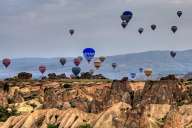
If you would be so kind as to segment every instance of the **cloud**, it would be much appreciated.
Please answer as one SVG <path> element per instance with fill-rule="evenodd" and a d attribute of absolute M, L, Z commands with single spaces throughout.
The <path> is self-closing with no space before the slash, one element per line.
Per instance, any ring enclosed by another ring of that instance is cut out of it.
<path fill-rule="evenodd" d="M 48 57 L 59 56 L 75 56 L 79 55 L 84 47 L 93 47 L 97 49 L 97 55 L 110 55 L 158 49 L 158 50 L 165 49 L 184 49 L 189 48 L 192 46 L 189 42 L 191 41 L 189 33 L 190 33 L 192 19 L 191 14 L 192 8 L 189 6 L 190 0 L 182 0 L 186 2 L 181 2 L 181 0 L 171 0 L 171 2 L 166 0 L 113 0 L 115 1 L 107 0 L 28 0 L 0 0 L 0 46 L 1 56 L 23 57 L 32 56 Z M 123 30 L 120 25 L 120 15 L 125 10 L 133 10 L 134 16 L 126 30 Z M 179 30 L 176 36 L 172 40 L 172 36 L 169 30 L 171 25 L 178 25 Z M 177 9 L 183 9 L 184 14 L 181 20 L 178 20 L 176 13 Z M 151 32 L 149 26 L 153 23 L 157 24 L 158 30 L 154 33 Z M 142 36 L 138 36 L 137 29 L 142 26 L 146 29 Z M 67 30 L 74 27 L 75 31 L 75 35 L 71 38 Z"/>

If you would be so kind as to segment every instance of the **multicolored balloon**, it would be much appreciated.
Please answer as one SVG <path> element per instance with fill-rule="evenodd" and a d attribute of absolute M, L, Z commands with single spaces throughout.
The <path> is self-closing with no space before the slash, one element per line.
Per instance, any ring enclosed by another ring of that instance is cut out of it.
<path fill-rule="evenodd" d="M 150 68 L 146 68 L 144 71 L 145 75 L 148 77 L 150 77 L 152 74 L 152 69 Z"/>
<path fill-rule="evenodd" d="M 43 75 L 45 73 L 46 69 L 47 69 L 45 65 L 41 65 L 39 66 L 39 70 Z"/>
<path fill-rule="evenodd" d="M 89 64 L 94 57 L 95 55 L 95 50 L 92 48 L 86 48 L 83 50 L 83 54 L 86 59 L 88 62 Z"/>
<path fill-rule="evenodd" d="M 75 58 L 74 60 L 74 64 L 77 66 L 79 66 L 81 62 L 80 58 Z"/>
<path fill-rule="evenodd" d="M 94 65 L 97 70 L 101 67 L 101 62 L 99 58 L 96 58 L 94 62 Z"/>
<path fill-rule="evenodd" d="M 8 68 L 8 67 L 11 63 L 11 59 L 7 58 L 5 58 L 2 60 L 2 64 L 6 67 L 4 68 Z"/>

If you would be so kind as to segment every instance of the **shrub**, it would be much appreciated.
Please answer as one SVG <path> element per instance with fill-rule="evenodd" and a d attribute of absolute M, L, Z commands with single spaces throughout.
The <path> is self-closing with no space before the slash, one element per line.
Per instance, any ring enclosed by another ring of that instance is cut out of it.
<path fill-rule="evenodd" d="M 5 108 L 1 106 L 0 107 L 0 122 L 5 122 L 9 117 L 13 116 L 18 115 L 15 109 L 13 108 L 11 112 L 10 112 Z"/>
<path fill-rule="evenodd" d="M 47 128 L 58 128 L 59 126 L 58 125 L 50 124 L 49 124 Z"/>
<path fill-rule="evenodd" d="M 75 102 L 71 101 L 69 102 L 72 108 L 75 108 L 76 106 Z"/>
<path fill-rule="evenodd" d="M 80 125 L 79 128 L 94 128 L 89 124 L 82 124 L 84 125 Z"/>

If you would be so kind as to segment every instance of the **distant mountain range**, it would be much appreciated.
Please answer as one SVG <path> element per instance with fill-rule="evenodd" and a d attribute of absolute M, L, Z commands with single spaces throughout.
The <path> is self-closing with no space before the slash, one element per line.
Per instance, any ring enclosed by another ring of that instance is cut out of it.
<path fill-rule="evenodd" d="M 192 71 L 192 50 L 188 50 L 184 51 L 178 51 L 175 59 L 171 58 L 170 55 L 169 51 L 150 51 L 146 52 L 129 54 L 113 56 L 109 56 L 103 64 L 100 70 L 95 72 L 96 74 L 100 73 L 105 75 L 105 76 L 113 79 L 114 78 L 119 78 L 125 76 L 129 76 L 129 72 L 130 73 L 134 72 L 137 73 L 138 78 L 144 78 L 144 75 L 140 73 L 138 69 L 141 67 L 143 68 L 150 67 L 154 70 L 153 71 L 154 78 L 168 74 L 174 73 L 177 74 L 185 74 Z M 71 69 L 74 65 L 73 62 L 73 58 L 67 58 L 67 62 L 65 66 L 61 66 L 59 62 L 59 58 L 22 58 L 18 59 L 13 59 L 12 62 L 11 66 L 6 70 L 3 66 L 4 65 L 0 64 L 0 78 L 4 78 L 10 76 L 16 75 L 18 73 L 23 71 L 33 73 L 34 77 L 37 78 L 41 75 L 40 74 L 38 70 L 38 65 L 43 64 L 47 66 L 47 74 L 50 73 L 54 72 L 58 74 L 63 73 L 65 72 L 67 75 L 71 74 Z M 82 72 L 90 71 L 88 70 L 92 68 L 93 68 L 93 64 L 89 65 L 88 64 L 88 63 L 84 60 L 80 66 L 82 68 Z M 114 61 L 118 64 L 118 68 L 115 70 L 112 69 L 111 65 Z"/>

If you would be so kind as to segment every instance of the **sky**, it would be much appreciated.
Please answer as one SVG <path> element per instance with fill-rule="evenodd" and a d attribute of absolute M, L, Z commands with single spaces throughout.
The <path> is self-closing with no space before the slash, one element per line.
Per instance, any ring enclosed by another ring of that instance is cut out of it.
<path fill-rule="evenodd" d="M 192 10 L 192 0 L 0 0 L 0 58 L 9 57 L 13 58 L 34 57 L 62 57 L 60 56 L 69 57 L 73 57 L 81 55 L 84 48 L 91 47 L 96 50 L 96 55 L 98 56 L 102 55 L 107 56 L 122 54 L 156 50 L 183 50 L 192 48 L 192 18 L 191 14 Z M 121 25 L 120 15 L 127 10 L 133 11 L 133 18 L 128 25 L 126 29 L 122 29 L 120 23 Z M 175 35 L 169 30 L 172 25 L 178 26 L 178 30 Z M 180 20 L 176 14 L 177 10 L 182 10 L 184 14 Z M 154 33 L 150 28 L 151 24 L 157 24 L 157 29 Z M 143 34 L 139 35 L 137 31 L 139 27 L 143 27 L 145 29 Z M 71 37 L 68 32 L 69 29 L 75 29 L 75 34 Z"/>

